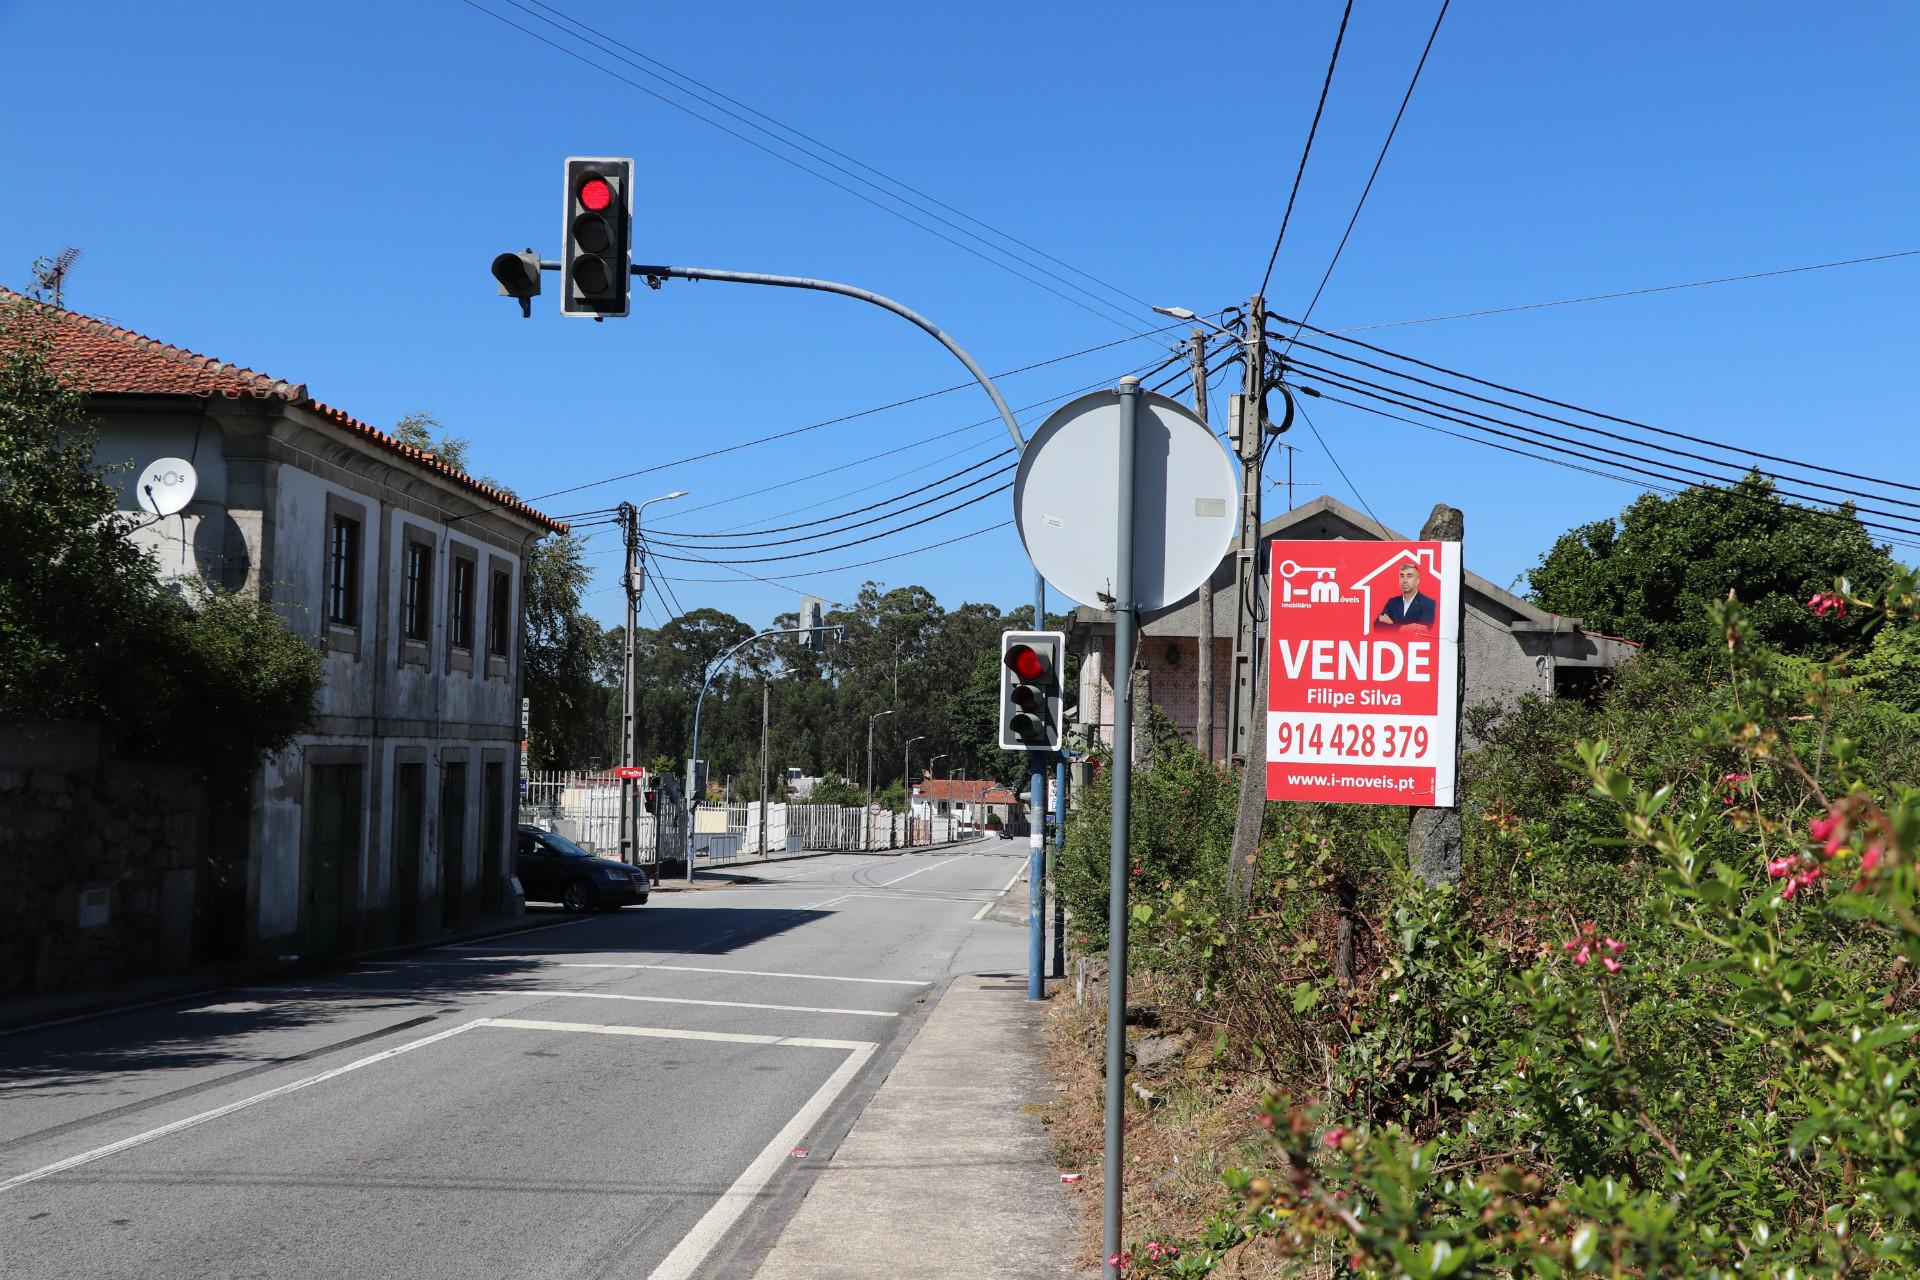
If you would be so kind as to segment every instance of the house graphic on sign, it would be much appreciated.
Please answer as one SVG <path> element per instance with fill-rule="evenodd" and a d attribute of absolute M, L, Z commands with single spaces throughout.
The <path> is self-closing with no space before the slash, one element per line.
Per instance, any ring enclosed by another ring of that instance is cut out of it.
<path fill-rule="evenodd" d="M 1356 593 L 1363 612 L 1363 635 L 1370 635 L 1375 616 L 1366 587 L 1371 580 L 1390 569 L 1395 569 L 1403 562 L 1411 562 L 1421 566 L 1423 574 L 1438 577 L 1438 568 L 1435 562 L 1436 552 L 1431 548 L 1401 549 L 1361 578 L 1349 585 L 1348 590 Z"/>

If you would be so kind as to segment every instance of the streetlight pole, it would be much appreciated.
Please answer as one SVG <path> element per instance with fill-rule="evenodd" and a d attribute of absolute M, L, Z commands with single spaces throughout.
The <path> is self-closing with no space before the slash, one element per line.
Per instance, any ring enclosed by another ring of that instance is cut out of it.
<path fill-rule="evenodd" d="M 641 516 L 647 506 L 687 496 L 687 491 L 674 491 L 639 504 L 621 503 L 619 510 L 625 535 L 626 563 L 625 593 L 626 597 L 623 666 L 622 763 L 631 767 L 637 750 L 635 698 L 635 634 L 644 585 L 644 547 L 640 534 Z M 619 789 L 621 861 L 637 863 L 637 832 L 638 808 L 633 802 L 633 778 L 622 778 Z"/>
<path fill-rule="evenodd" d="M 869 717 L 867 740 L 866 781 L 866 812 L 863 816 L 863 845 L 870 849 L 871 845 L 871 811 L 873 800 L 873 733 L 874 725 L 878 718 L 894 714 L 894 710 L 884 710 Z"/>
<path fill-rule="evenodd" d="M 687 884 L 694 883 L 693 815 L 699 799 L 694 793 L 694 783 L 698 773 L 701 721 L 705 698 L 713 679 L 733 656 L 748 645 L 760 640 L 781 635 L 810 634 L 824 628 L 796 627 L 763 631 L 736 644 L 719 657 L 709 668 L 696 703 L 691 750 L 687 765 L 688 775 L 687 819 L 684 843 Z M 762 804 L 767 800 L 763 793 Z"/>
<path fill-rule="evenodd" d="M 912 846 L 912 824 L 913 820 L 911 800 L 911 777 L 910 762 L 912 743 L 923 740 L 931 735 L 917 735 L 908 739 L 903 749 L 903 802 L 907 807 L 907 845 Z"/>

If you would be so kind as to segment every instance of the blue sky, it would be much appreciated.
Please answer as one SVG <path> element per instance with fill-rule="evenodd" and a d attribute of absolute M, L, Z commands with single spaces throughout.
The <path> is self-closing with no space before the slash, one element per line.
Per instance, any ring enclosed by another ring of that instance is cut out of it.
<path fill-rule="evenodd" d="M 638 157 L 637 259 L 837 278 L 894 296 L 942 324 L 991 371 L 1013 369 L 1164 323 L 1133 298 L 1205 311 L 1242 302 L 1258 287 L 1317 97 L 1340 5 L 1221 4 L 1189 16 L 1148 4 L 646 6 L 566 0 L 564 12 L 1124 291 L 1072 276 L 1122 312 L 1092 315 L 454 0 L 316 5 L 11 3 L 2 3 L 0 279 L 20 284 L 34 255 L 81 247 L 67 302 L 156 337 L 285 378 L 379 426 L 425 409 L 471 440 L 474 465 L 532 497 L 954 385 L 965 371 L 925 336 L 881 311 L 822 295 L 681 282 L 636 297 L 633 317 L 600 325 L 560 318 L 551 291 L 524 322 L 487 275 L 494 253 L 528 246 L 557 255 L 563 156 L 624 153 Z M 1920 248 L 1920 96 L 1912 91 L 1920 9 L 1894 5 L 1521 5 L 1459 0 L 1448 15 L 1413 101 L 1313 322 L 1338 329 Z M 1402 352 L 1546 395 L 1707 436 L 1911 482 L 1917 257 L 1760 281 L 1358 334 Z M 704 532 L 832 516 L 962 470 L 1005 446 L 997 424 L 917 444 L 990 417 L 972 389 L 630 480 L 535 501 L 556 514 L 691 490 L 648 514 L 661 529 Z M 1352 482 L 1296 427 L 1301 499 L 1327 491 L 1411 532 L 1438 500 L 1467 510 L 1468 565 L 1502 584 L 1516 580 L 1561 531 L 1625 506 L 1634 489 L 1318 403 L 1310 412 Z M 1358 4 L 1272 286 L 1270 306 L 1296 315 L 1325 269 L 1398 106 L 1437 5 Z M 926 585 L 946 604 L 1026 601 L 1031 576 L 1011 528 L 881 564 L 772 586 L 684 564 L 675 596 L 764 623 L 805 589 L 846 601 L 865 579 Z M 1140 340 L 1003 381 L 1016 407 L 1114 379 L 1159 350 Z M 1002 497 L 866 546 L 749 569 L 764 576 L 837 566 L 968 533 L 1011 515 Z M 474 1 L 559 41 L 559 34 L 505 0 Z M 617 591 L 589 597 L 612 620 Z M 666 94 L 632 67 L 593 57 Z"/>

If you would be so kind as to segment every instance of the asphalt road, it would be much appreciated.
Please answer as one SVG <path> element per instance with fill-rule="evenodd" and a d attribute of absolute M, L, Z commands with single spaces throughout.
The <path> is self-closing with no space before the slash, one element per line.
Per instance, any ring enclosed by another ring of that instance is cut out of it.
<path fill-rule="evenodd" d="M 389 959 L 302 984 L 250 988 L 0 1037 L 0 1275 L 45 1280 L 321 1280 L 332 1277 L 486 1280 L 655 1280 L 746 1275 L 804 1192 L 810 1166 L 824 1163 L 952 973 L 1025 971 L 1025 931 L 986 909 L 1025 869 L 1025 843 L 991 840 L 948 852 L 887 858 L 837 856 L 766 865 L 738 885 L 656 897 L 613 916 L 556 917 L 553 928 Z"/>

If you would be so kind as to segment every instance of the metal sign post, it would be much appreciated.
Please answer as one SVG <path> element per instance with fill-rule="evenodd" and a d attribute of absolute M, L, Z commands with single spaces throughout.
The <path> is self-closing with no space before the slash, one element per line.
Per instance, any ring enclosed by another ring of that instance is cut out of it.
<path fill-rule="evenodd" d="M 1118 540 L 1114 579 L 1115 655 L 1115 742 L 1111 805 L 1105 1125 L 1103 1172 L 1103 1276 L 1115 1280 L 1121 1273 L 1114 1260 L 1122 1253 L 1125 1033 L 1128 948 L 1128 890 L 1133 682 L 1130 678 L 1138 611 L 1133 582 L 1134 459 L 1139 385 L 1138 378 L 1128 377 L 1119 384 L 1118 493 Z"/>

